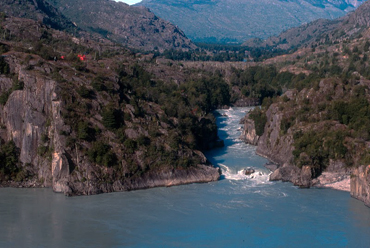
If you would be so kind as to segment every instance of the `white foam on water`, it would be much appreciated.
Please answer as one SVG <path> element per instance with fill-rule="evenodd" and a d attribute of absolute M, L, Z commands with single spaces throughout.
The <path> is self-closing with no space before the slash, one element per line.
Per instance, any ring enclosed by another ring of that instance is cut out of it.
<path fill-rule="evenodd" d="M 251 186 L 257 186 L 257 185 L 270 183 L 269 181 L 269 177 L 271 173 L 266 173 L 263 171 L 255 170 L 255 172 L 249 175 L 246 175 L 245 172 L 247 170 L 243 169 L 238 171 L 234 171 L 227 166 L 223 164 L 220 163 L 221 170 L 222 174 L 225 178 L 226 179 L 233 181 L 238 181 L 247 180 L 253 183 L 248 185 Z"/>

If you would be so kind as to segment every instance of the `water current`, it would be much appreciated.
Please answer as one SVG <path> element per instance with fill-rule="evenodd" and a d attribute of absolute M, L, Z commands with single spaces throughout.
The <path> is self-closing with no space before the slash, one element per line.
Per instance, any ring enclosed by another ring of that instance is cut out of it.
<path fill-rule="evenodd" d="M 239 121 L 249 108 L 234 108 L 227 110 L 219 110 L 220 115 L 217 119 L 219 128 L 219 135 L 225 142 L 225 147 L 206 152 L 207 158 L 214 164 L 222 168 L 223 173 L 221 181 L 204 184 L 194 184 L 181 186 L 81 197 L 69 197 L 53 193 L 51 189 L 0 189 L 0 247 L 180 247 L 333 247 L 337 248 L 341 247 L 370 248 L 370 209 L 361 202 L 350 197 L 348 192 L 325 189 L 299 189 L 288 183 L 268 181 L 269 171 L 263 167 L 267 160 L 255 155 L 255 147 L 245 144 L 238 139 L 241 131 Z M 246 177 L 243 170 L 250 167 L 256 172 Z"/>

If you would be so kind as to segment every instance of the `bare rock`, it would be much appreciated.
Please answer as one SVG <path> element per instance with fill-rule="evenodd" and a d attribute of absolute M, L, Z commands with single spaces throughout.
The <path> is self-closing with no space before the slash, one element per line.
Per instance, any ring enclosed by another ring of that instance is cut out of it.
<path fill-rule="evenodd" d="M 257 145 L 258 141 L 260 137 L 256 134 L 256 130 L 255 125 L 253 120 L 249 118 L 249 112 L 241 121 L 240 123 L 245 125 L 244 126 L 243 131 L 240 137 L 240 139 L 249 144 L 253 145 Z"/>
<path fill-rule="evenodd" d="M 285 164 L 281 167 L 275 170 L 270 176 L 270 181 L 281 181 L 288 182 L 299 183 L 300 179 L 300 172 L 301 172 L 299 168 L 295 166 Z"/>
<path fill-rule="evenodd" d="M 265 164 L 264 163 L 264 167 L 268 169 L 273 172 L 274 171 L 280 166 L 272 162 L 270 162 Z"/>
<path fill-rule="evenodd" d="M 370 165 L 366 166 L 361 166 L 355 169 L 352 175 L 351 174 L 350 189 L 351 196 L 359 200 L 363 201 L 366 205 L 370 207 Z"/>
<path fill-rule="evenodd" d="M 245 174 L 246 175 L 250 175 L 256 172 L 255 171 L 253 168 L 247 168 L 247 170 L 246 168 L 244 172 Z"/>

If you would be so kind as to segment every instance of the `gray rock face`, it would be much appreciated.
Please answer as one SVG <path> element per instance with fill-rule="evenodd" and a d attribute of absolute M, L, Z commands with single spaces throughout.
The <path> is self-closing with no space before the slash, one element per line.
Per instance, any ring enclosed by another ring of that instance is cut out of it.
<path fill-rule="evenodd" d="M 294 148 L 293 145 L 293 138 L 291 132 L 288 130 L 287 134 L 281 136 L 280 129 L 281 121 L 283 117 L 281 112 L 279 112 L 277 105 L 272 104 L 266 113 L 267 121 L 263 135 L 260 137 L 256 135 L 255 125 L 253 120 L 249 118 L 249 113 L 241 121 L 244 125 L 243 133 L 240 138 L 247 143 L 258 146 L 257 147 L 256 153 L 274 162 L 274 166 L 270 167 L 273 172 L 270 176 L 270 181 L 278 181 L 278 180 L 291 182 L 298 186 L 305 187 L 309 187 L 311 184 L 311 168 L 305 168 L 302 170 L 294 165 L 292 152 Z M 293 97 L 293 92 L 287 92 L 288 97 Z"/>
<path fill-rule="evenodd" d="M 287 163 L 291 166 L 293 163 L 293 157 L 292 152 L 294 148 L 293 145 L 293 137 L 290 129 L 284 136 L 280 134 L 280 127 L 283 116 L 279 110 L 277 105 L 272 104 L 266 113 L 267 118 L 267 122 L 265 126 L 265 129 L 263 134 L 259 140 L 257 146 L 257 154 L 268 158 L 272 161 L 279 164 L 283 164 Z"/>
<path fill-rule="evenodd" d="M 266 113 L 267 121 L 263 135 L 261 137 L 256 134 L 255 124 L 253 120 L 249 118 L 249 113 L 240 121 L 244 126 L 242 134 L 239 138 L 249 144 L 256 145 L 257 147 L 257 154 L 266 157 L 270 160 L 278 164 L 282 164 L 287 163 L 292 164 L 293 157 L 292 152 L 293 148 L 293 138 L 291 132 L 288 131 L 286 135 L 280 135 L 280 126 L 283 115 L 279 111 L 277 105 L 273 104 Z"/>
<path fill-rule="evenodd" d="M 253 145 L 257 145 L 258 141 L 260 137 L 256 134 L 256 131 L 254 121 L 249 118 L 249 112 L 240 122 L 240 124 L 244 124 L 244 126 L 240 139 L 249 144 Z"/>
<path fill-rule="evenodd" d="M 2 120 L 6 127 L 7 133 L 5 139 L 8 140 L 12 139 L 20 150 L 20 161 L 24 164 L 37 164 L 38 166 L 33 168 L 36 175 L 44 182 L 44 186 L 50 186 L 52 181 L 52 176 L 53 172 L 50 169 L 49 162 L 38 155 L 38 147 L 44 145 L 41 139 L 42 135 L 48 136 L 53 134 L 52 126 L 47 125 L 48 116 L 53 112 L 52 98 L 55 88 L 55 82 L 37 75 L 31 74 L 24 70 L 16 67 L 18 75 L 18 80 L 24 82 L 24 90 L 19 90 L 15 91 L 10 95 L 6 104 L 3 109 L 2 116 Z M 11 57 L 12 63 L 18 63 L 16 57 Z M 58 142 L 56 136 L 54 141 Z M 58 154 L 61 151 L 55 150 Z M 52 144 L 47 144 L 51 146 Z"/>
<path fill-rule="evenodd" d="M 356 168 L 351 176 L 350 187 L 351 185 L 350 190 L 351 196 L 364 202 L 365 204 L 366 205 L 370 207 L 370 166 L 361 166 L 358 168 Z"/>
<path fill-rule="evenodd" d="M 280 128 L 284 113 L 280 111 L 277 104 L 272 104 L 266 112 L 267 121 L 263 135 L 259 138 L 256 134 L 254 122 L 251 118 L 250 120 L 248 113 L 241 121 L 244 125 L 244 130 L 241 136 L 241 139 L 250 144 L 256 145 L 257 147 L 256 153 L 267 158 L 277 164 L 270 168 L 273 172 L 270 176 L 270 181 L 278 181 L 278 180 L 290 182 L 299 187 L 308 187 L 312 186 L 312 180 L 314 176 L 311 166 L 303 166 L 301 169 L 294 165 L 294 160 L 293 153 L 294 147 L 293 142 L 294 142 L 292 130 L 288 129 L 284 135 L 281 131 Z M 295 91 L 289 91 L 284 94 L 289 98 L 292 98 L 296 96 L 297 92 Z"/>
<path fill-rule="evenodd" d="M 270 176 L 270 180 L 273 181 L 278 181 L 291 182 L 295 185 L 303 188 L 307 188 L 311 186 L 312 172 L 311 173 L 312 170 L 310 166 L 305 166 L 301 169 L 297 167 L 292 165 L 284 164 L 284 165 L 275 170 Z"/>

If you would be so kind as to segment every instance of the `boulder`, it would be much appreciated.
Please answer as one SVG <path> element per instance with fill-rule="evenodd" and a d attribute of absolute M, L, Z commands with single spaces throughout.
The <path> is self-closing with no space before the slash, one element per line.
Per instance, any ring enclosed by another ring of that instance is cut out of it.
<path fill-rule="evenodd" d="M 245 175 L 247 175 L 247 176 L 252 174 L 256 171 L 252 168 L 249 168 L 245 169 L 245 173 L 244 171 Z"/>

